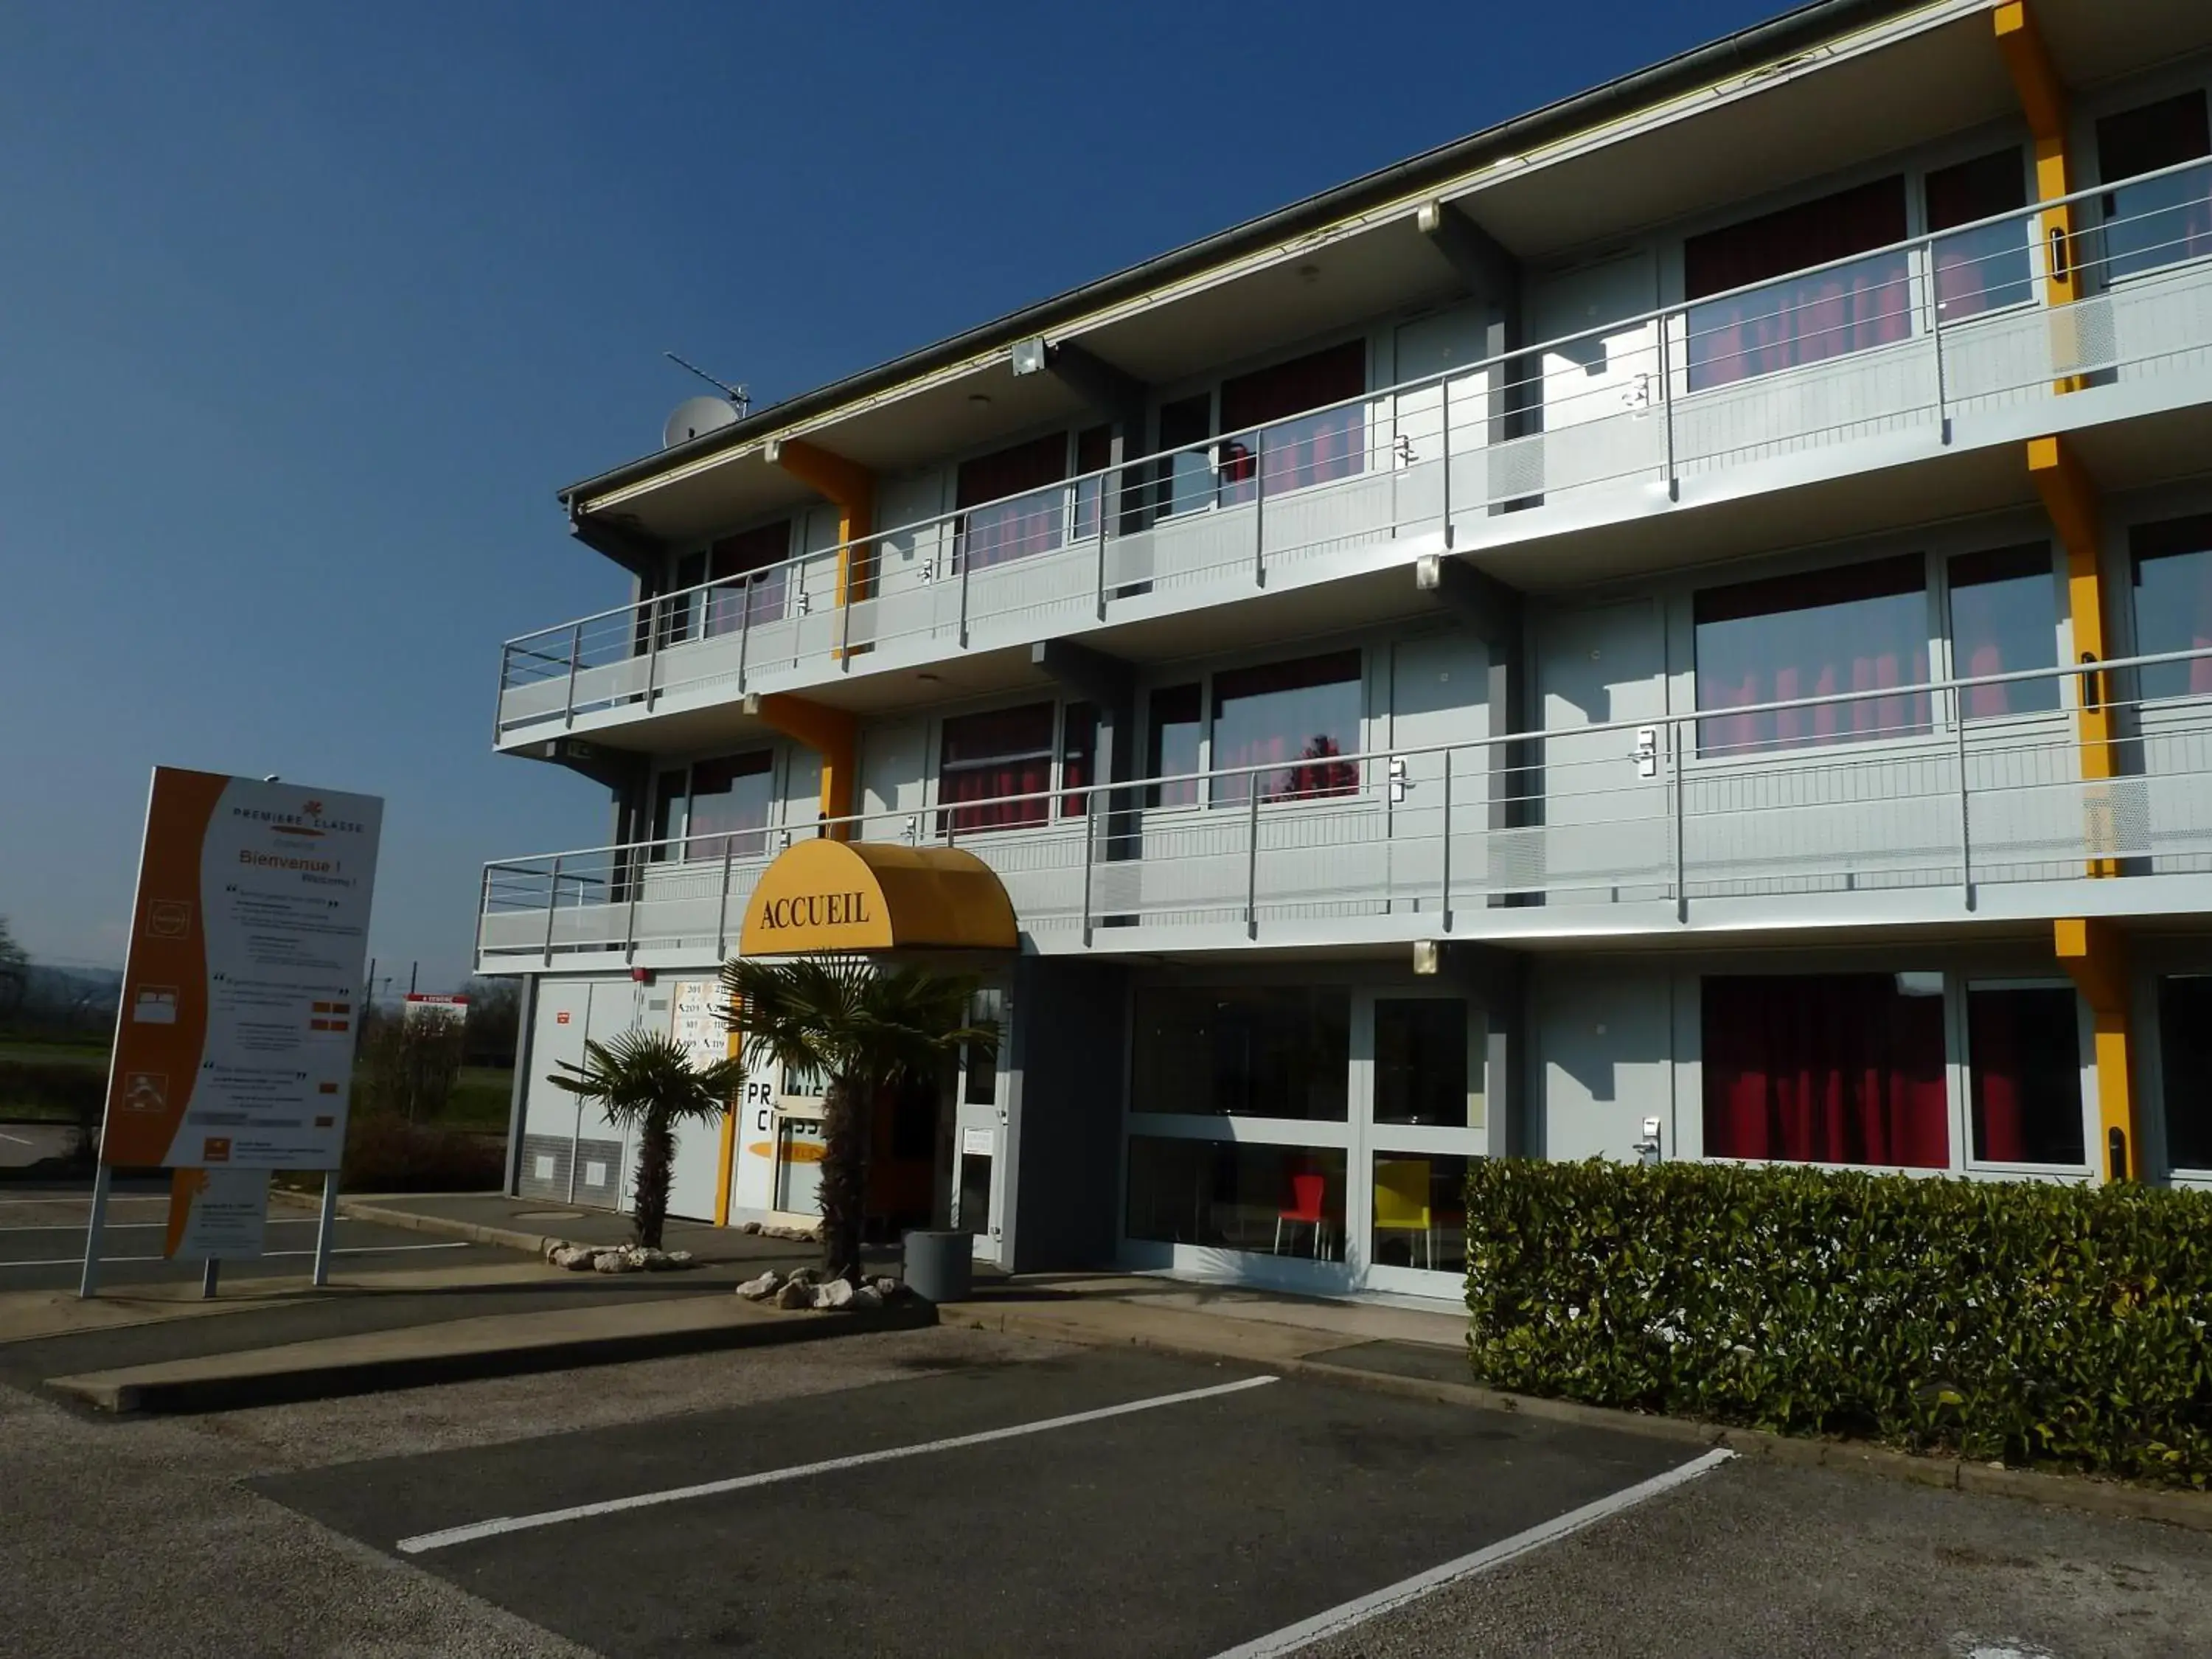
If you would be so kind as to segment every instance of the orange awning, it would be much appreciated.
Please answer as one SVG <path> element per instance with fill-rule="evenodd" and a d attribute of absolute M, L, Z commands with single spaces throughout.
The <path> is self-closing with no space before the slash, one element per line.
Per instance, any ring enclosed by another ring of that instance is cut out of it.
<path fill-rule="evenodd" d="M 996 873 L 975 855 L 962 849 L 845 842 L 823 838 L 796 842 L 764 871 L 748 902 L 739 944 L 744 957 L 921 948 L 1013 951 L 1018 946 L 1013 908 Z"/>

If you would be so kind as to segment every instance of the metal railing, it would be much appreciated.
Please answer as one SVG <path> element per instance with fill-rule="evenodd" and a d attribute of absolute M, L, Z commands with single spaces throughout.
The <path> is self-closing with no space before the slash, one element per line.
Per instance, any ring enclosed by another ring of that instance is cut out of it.
<path fill-rule="evenodd" d="M 1000 874 L 1024 930 L 1043 949 L 1152 949 L 1170 935 L 1197 942 L 1291 938 L 1344 924 L 1425 936 L 1512 932 L 1532 908 L 1602 928 L 1688 923 L 1700 906 L 1859 894 L 1873 903 L 1936 889 L 1943 912 L 1972 913 L 1987 888 L 2083 878 L 2212 872 L 2212 651 L 2191 651 L 1483 738 L 1445 745 L 1290 759 L 787 826 L 500 861 L 486 866 L 478 949 L 488 963 L 654 949 L 729 954 L 760 870 L 795 836 L 823 834 L 968 848 Z M 2186 696 L 2120 696 L 2142 670 L 2188 664 Z M 2112 734 L 2084 747 L 2083 703 L 2103 713 Z"/>
<path fill-rule="evenodd" d="M 1643 313 L 1020 495 L 914 522 L 761 569 L 611 609 L 506 642 L 501 665 L 498 735 L 573 724 L 578 714 L 803 685 L 896 645 L 933 655 L 1039 639 L 1179 593 L 1200 605 L 1311 573 L 1322 556 L 1400 538 L 1464 548 L 1539 533 L 1546 516 L 1506 510 L 1539 505 L 1620 509 L 1723 474 L 1740 489 L 1747 468 L 1848 443 L 1911 437 L 1951 442 L 1954 421 L 2050 403 L 2067 390 L 2212 365 L 2212 167 L 2197 161 L 2063 198 L 2110 207 L 2104 223 L 2064 239 L 2038 234 L 2046 203 L 1765 283 Z M 2040 304 L 2055 270 L 2085 295 L 2058 307 Z M 853 602 L 837 605 L 840 568 L 848 571 Z"/>

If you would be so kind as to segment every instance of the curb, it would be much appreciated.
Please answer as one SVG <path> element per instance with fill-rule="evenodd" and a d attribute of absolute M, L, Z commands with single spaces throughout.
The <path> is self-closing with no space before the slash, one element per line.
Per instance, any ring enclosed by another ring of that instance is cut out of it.
<path fill-rule="evenodd" d="M 1107 1334 L 1084 1324 L 1042 1314 L 1011 1311 L 980 1316 L 963 1312 L 962 1325 L 1098 1346 L 1136 1346 L 1191 1358 L 1215 1360 L 1230 1358 L 1284 1374 L 1396 1395 L 1731 1451 L 1747 1459 L 1790 1467 L 1827 1468 L 1943 1489 L 2009 1498 L 2122 1518 L 2151 1521 L 2212 1533 L 2212 1494 L 2155 1489 L 2100 1480 L 1979 1463 L 1954 1457 L 1919 1455 L 1875 1445 L 1813 1439 L 1508 1393 L 1471 1383 L 1453 1383 L 1362 1370 L 1308 1358 L 1253 1358 L 1198 1341 Z"/>
<path fill-rule="evenodd" d="M 394 1209 L 341 1196 L 337 1203 L 337 1214 L 349 1218 L 370 1222 L 402 1230 L 444 1236 L 515 1250 L 543 1259 L 549 1248 L 568 1241 L 559 1236 L 536 1234 L 400 1209 Z M 301 1208 L 319 1209 L 320 1198 L 272 1188 L 271 1195 Z"/>
<path fill-rule="evenodd" d="M 801 1318 L 672 1331 L 576 1337 L 516 1347 L 441 1354 L 404 1355 L 387 1359 L 304 1366 L 292 1370 L 167 1379 L 132 1380 L 128 1372 L 46 1379 L 46 1389 L 106 1413 L 191 1414 L 351 1396 L 440 1384 L 753 1347 L 777 1346 L 850 1335 L 926 1328 L 939 1323 L 933 1305 L 914 1301 L 831 1318 Z"/>

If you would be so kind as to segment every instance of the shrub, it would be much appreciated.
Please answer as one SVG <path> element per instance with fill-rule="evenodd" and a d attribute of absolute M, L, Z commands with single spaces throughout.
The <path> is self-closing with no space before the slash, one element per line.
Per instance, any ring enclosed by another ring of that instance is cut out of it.
<path fill-rule="evenodd" d="M 437 1117 L 443 1113 L 460 1070 L 465 1037 L 463 1022 L 441 1011 L 434 1010 L 397 1019 L 383 1014 L 364 1024 L 357 1066 L 356 1101 L 372 1112 L 404 1114 L 410 1121 Z"/>
<path fill-rule="evenodd" d="M 1905 1447 L 2207 1486 L 2212 1466 L 2212 1194 L 2146 1188 L 1975 1182 L 1687 1164 L 1655 1167 L 1485 1159 L 1468 1176 L 1469 1348 L 1477 1374 L 1497 1388 L 1798 1433 L 1869 1436 Z"/>
<path fill-rule="evenodd" d="M 384 1193 L 491 1190 L 500 1188 L 504 1181 L 504 1138 L 416 1124 L 392 1113 L 356 1111 L 349 1122 L 340 1187 L 345 1191 Z"/>

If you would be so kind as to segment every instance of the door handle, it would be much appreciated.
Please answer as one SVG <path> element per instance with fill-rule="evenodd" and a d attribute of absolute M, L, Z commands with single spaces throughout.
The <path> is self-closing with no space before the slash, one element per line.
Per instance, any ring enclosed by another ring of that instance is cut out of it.
<path fill-rule="evenodd" d="M 1636 764 L 1638 777 L 1644 779 L 1656 778 L 1658 765 L 1658 728 L 1655 726 L 1644 726 L 1638 729 L 1632 757 Z"/>
<path fill-rule="evenodd" d="M 1388 781 L 1390 803 L 1394 805 L 1402 803 L 1413 785 L 1409 777 L 1408 760 L 1403 757 L 1392 757 L 1389 763 Z"/>

